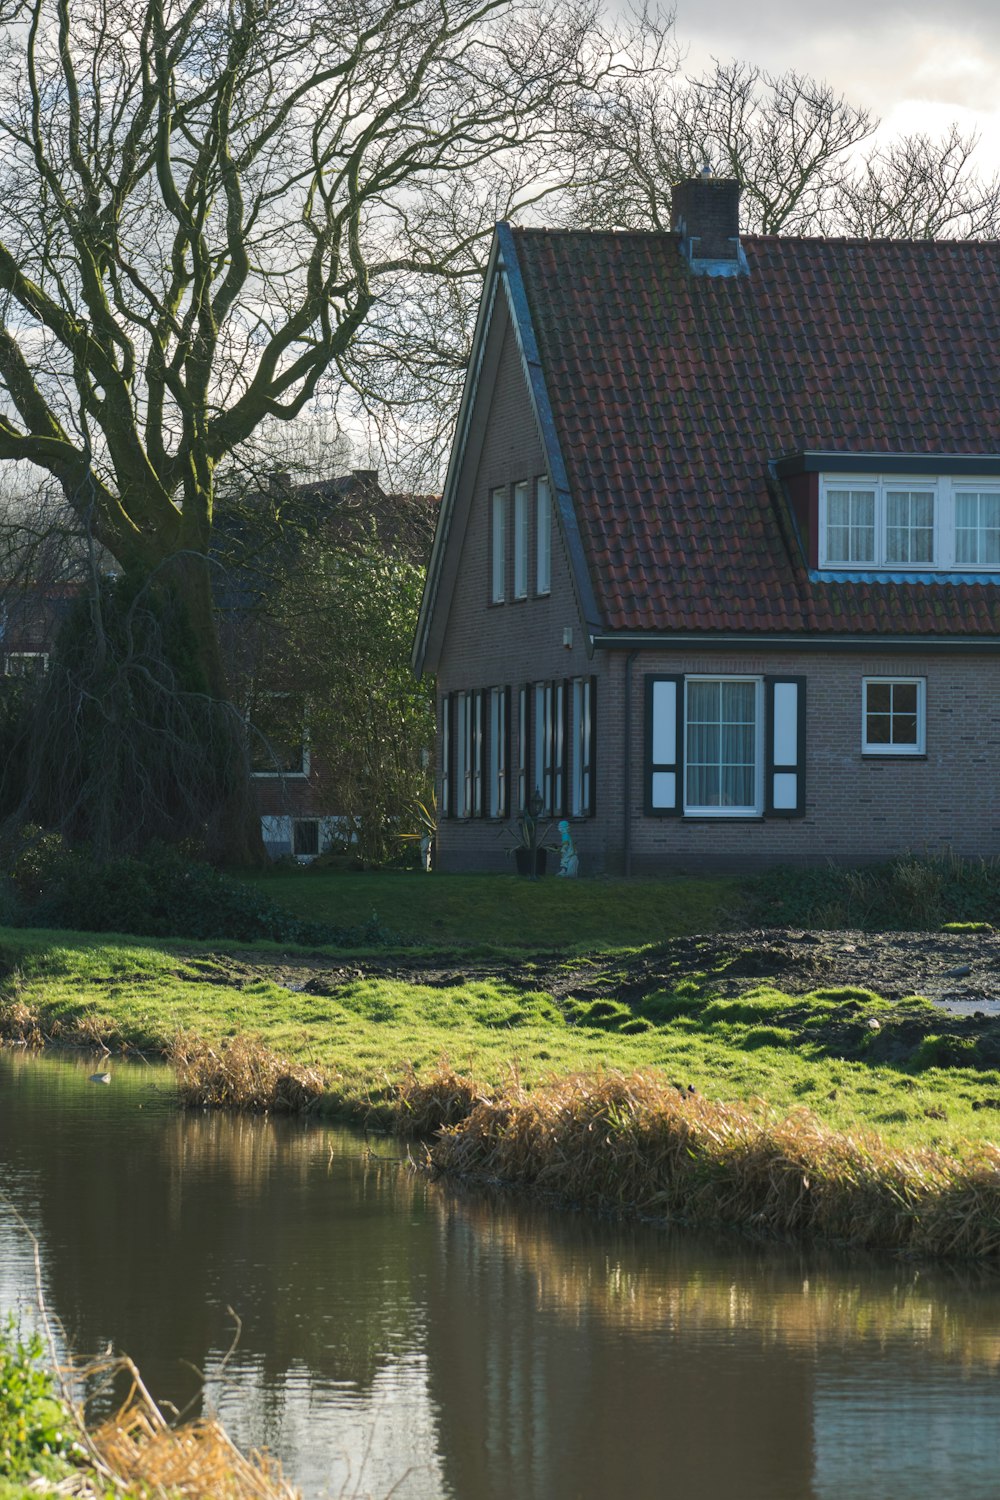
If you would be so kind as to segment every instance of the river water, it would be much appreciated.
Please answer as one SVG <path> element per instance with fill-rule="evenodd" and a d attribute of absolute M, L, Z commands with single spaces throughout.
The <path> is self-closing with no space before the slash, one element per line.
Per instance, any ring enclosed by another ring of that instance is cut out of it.
<path fill-rule="evenodd" d="M 89 1083 L 93 1059 L 29 1056 L 0 1051 L 0 1305 L 31 1317 L 36 1295 L 32 1248 L 18 1214 L 38 1240 L 44 1294 L 67 1346 L 84 1355 L 111 1345 L 136 1359 L 153 1394 L 192 1413 L 213 1406 L 241 1446 L 268 1445 L 310 1500 L 343 1495 L 410 1500 L 643 1500 L 681 1495 L 716 1500 L 992 1500 L 1000 1496 L 1000 1278 L 973 1269 L 947 1271 L 732 1241 L 712 1242 L 650 1226 L 623 1227 L 429 1184 L 409 1169 L 396 1142 L 318 1125 L 179 1113 L 165 1069 L 113 1062 L 110 1086 Z M 241 1319 L 239 1342 L 227 1361 L 234 1325 L 229 1308 Z"/>

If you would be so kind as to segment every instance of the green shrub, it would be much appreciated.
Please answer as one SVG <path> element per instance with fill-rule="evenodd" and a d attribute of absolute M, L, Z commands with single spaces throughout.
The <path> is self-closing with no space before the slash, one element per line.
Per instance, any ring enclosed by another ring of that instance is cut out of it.
<path fill-rule="evenodd" d="M 75 1443 L 68 1427 L 67 1414 L 55 1397 L 52 1378 L 41 1366 L 43 1346 L 37 1334 L 25 1340 L 20 1336 L 15 1319 L 11 1315 L 0 1333 L 0 1476 L 10 1479 L 25 1479 L 38 1472 L 44 1472 L 50 1479 L 75 1451 Z"/>
<path fill-rule="evenodd" d="M 953 855 L 923 858 L 908 854 L 884 863 L 859 869 L 824 868 L 811 870 L 781 869 L 753 879 L 747 883 L 745 920 L 773 925 L 825 928 L 852 927 L 871 930 L 939 929 L 944 923 L 949 930 L 984 930 L 1000 912 L 1000 859 L 966 859 Z"/>
<path fill-rule="evenodd" d="M 391 942 L 394 937 L 374 913 L 359 930 L 302 919 L 270 901 L 258 887 L 226 875 L 209 866 L 186 859 L 172 847 L 154 846 L 141 857 L 126 856 L 97 862 L 86 848 L 68 848 L 56 834 L 24 838 L 24 847 L 13 863 L 12 881 L 24 904 L 18 918 L 25 925 L 92 931 L 117 931 L 152 937 L 177 937 L 207 940 L 226 939 L 250 942 L 260 939 L 308 945 L 362 943 L 373 947 Z"/>

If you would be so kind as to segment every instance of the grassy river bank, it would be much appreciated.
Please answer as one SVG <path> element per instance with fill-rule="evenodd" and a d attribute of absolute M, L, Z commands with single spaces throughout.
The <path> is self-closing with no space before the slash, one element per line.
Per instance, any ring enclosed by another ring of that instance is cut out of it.
<path fill-rule="evenodd" d="M 951 1017 L 906 987 L 925 970 L 899 963 L 906 944 L 882 945 L 863 972 L 894 974 L 887 994 L 850 982 L 868 946 L 807 933 L 725 932 L 735 902 L 733 882 L 527 883 L 504 877 L 395 877 L 264 878 L 270 895 L 313 918 L 374 902 L 386 927 L 435 934 L 422 942 L 357 951 L 144 942 L 101 935 L 0 930 L 0 1029 L 9 1040 L 136 1048 L 172 1058 L 188 1102 L 197 1106 L 318 1111 L 426 1137 L 431 1169 L 529 1189 L 601 1211 L 657 1216 L 932 1255 L 996 1258 L 1000 1251 L 1000 1022 L 991 1010 Z M 933 939 L 937 970 L 959 974 L 994 936 L 962 932 Z"/>

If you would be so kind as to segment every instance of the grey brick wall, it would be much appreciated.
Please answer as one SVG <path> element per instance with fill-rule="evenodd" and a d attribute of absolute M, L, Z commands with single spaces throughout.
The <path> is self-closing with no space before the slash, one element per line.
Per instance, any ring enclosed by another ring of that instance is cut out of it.
<path fill-rule="evenodd" d="M 949 849 L 965 855 L 1000 855 L 1000 657 L 931 654 L 905 657 L 873 649 L 855 654 L 641 653 L 635 660 L 636 702 L 642 702 L 642 680 L 647 673 L 703 673 L 805 676 L 807 683 L 806 748 L 806 815 L 800 819 L 770 818 L 748 821 L 647 817 L 644 813 L 644 727 L 640 708 L 632 746 L 632 863 L 634 871 L 759 869 L 775 864 L 864 863 L 909 851 L 938 853 Z M 862 679 L 867 676 L 922 677 L 926 682 L 926 756 L 872 757 L 861 754 Z M 611 712 L 620 706 L 619 676 L 611 674 L 616 693 Z"/>

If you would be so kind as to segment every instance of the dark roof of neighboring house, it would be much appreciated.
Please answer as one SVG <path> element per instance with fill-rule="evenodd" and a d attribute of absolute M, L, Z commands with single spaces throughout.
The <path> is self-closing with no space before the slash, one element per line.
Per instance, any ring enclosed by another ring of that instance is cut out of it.
<path fill-rule="evenodd" d="M 677 233 L 616 233 L 506 229 L 520 276 L 587 564 L 604 628 L 613 631 L 807 632 L 962 635 L 1000 632 L 1000 585 L 993 581 L 869 582 L 811 578 L 770 462 L 801 450 L 914 455 L 1000 455 L 1000 243 L 743 237 L 747 276 L 694 276 L 681 254 Z"/>

